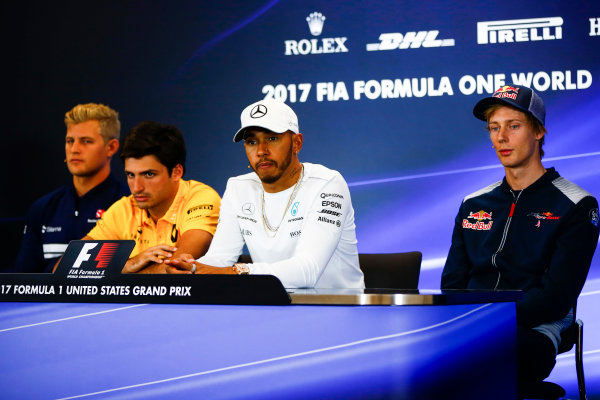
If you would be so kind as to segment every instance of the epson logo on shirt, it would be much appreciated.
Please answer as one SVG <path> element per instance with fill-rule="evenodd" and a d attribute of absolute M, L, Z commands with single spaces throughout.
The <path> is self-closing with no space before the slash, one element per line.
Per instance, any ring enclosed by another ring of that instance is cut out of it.
<path fill-rule="evenodd" d="M 550 17 L 546 18 L 541 18 L 510 20 L 493 21 L 477 22 L 477 40 L 478 44 L 508 43 L 534 41 L 562 39 L 562 29 L 563 19 L 560 17 Z"/>
<path fill-rule="evenodd" d="M 335 202 L 336 201 L 331 201 L 325 200 L 327 201 L 322 201 L 322 207 L 330 207 L 332 208 L 341 209 L 342 207 L 341 203 Z"/>

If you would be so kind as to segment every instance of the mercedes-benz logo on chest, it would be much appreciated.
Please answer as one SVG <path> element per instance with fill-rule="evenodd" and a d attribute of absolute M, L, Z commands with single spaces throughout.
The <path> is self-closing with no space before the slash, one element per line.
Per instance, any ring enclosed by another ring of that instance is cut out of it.
<path fill-rule="evenodd" d="M 255 207 L 253 203 L 245 203 L 242 207 L 243 214 L 250 215 L 254 214 L 255 211 Z"/>

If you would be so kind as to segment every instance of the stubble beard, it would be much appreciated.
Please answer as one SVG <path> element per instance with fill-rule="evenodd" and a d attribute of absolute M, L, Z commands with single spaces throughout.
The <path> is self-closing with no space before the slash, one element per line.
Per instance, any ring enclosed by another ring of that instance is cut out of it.
<path fill-rule="evenodd" d="M 270 184 L 277 182 L 281 178 L 284 173 L 289 167 L 291 163 L 292 159 L 293 147 L 293 143 L 290 143 L 290 148 L 288 153 L 286 157 L 282 162 L 280 167 L 275 161 L 266 158 L 261 160 L 254 165 L 253 169 L 259 178 L 263 183 Z M 269 161 L 273 163 L 277 169 L 277 171 L 274 175 L 266 176 L 261 176 L 258 171 L 257 167 L 259 163 L 265 161 Z"/>

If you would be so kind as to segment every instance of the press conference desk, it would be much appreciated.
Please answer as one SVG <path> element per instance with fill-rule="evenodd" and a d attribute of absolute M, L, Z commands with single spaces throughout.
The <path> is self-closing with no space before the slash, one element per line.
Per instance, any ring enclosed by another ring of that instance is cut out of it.
<path fill-rule="evenodd" d="M 435 295 L 414 293 L 406 297 L 423 298 L 422 305 L 401 306 L 303 305 L 297 304 L 276 306 L 179 304 L 141 304 L 0 302 L 0 389 L 2 398 L 134 398 L 253 399 L 360 399 L 383 398 L 426 399 L 454 398 L 467 399 L 515 399 L 515 305 L 511 302 L 475 304 L 435 305 Z M 303 302 L 302 297 L 321 293 L 291 293 L 292 302 Z"/>

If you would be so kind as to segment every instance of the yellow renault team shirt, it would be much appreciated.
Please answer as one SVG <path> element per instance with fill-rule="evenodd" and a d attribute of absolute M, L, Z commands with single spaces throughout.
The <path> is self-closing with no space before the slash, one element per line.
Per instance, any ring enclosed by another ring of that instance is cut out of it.
<path fill-rule="evenodd" d="M 113 204 L 102 216 L 95 226 L 87 235 L 96 240 L 134 240 L 136 244 L 130 256 L 134 257 L 146 249 L 160 244 L 175 245 L 180 237 L 188 230 L 199 229 L 206 231 L 214 235 L 218 222 L 221 199 L 217 192 L 209 186 L 193 180 L 180 180 L 177 194 L 166 214 L 155 223 L 145 210 L 138 208 L 135 200 L 132 195 L 122 198 Z"/>

